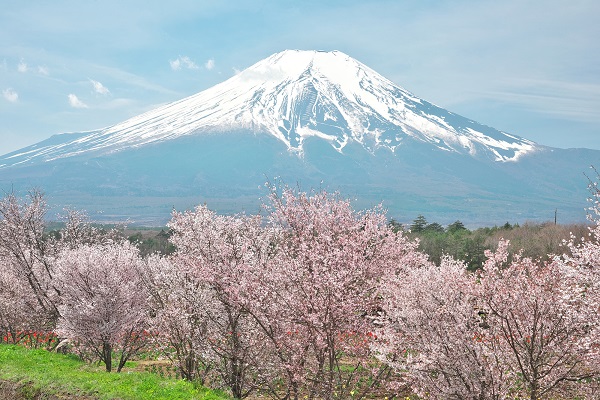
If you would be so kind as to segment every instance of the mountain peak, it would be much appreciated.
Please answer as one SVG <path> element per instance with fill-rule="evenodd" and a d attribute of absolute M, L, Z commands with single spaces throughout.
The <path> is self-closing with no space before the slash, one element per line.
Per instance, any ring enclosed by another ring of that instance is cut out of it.
<path fill-rule="evenodd" d="M 276 53 L 260 61 L 247 69 L 247 71 L 260 71 L 279 70 L 285 73 L 286 76 L 298 76 L 307 70 L 311 69 L 325 71 L 334 70 L 338 72 L 349 69 L 349 64 L 359 65 L 360 63 L 344 53 L 336 50 L 332 51 L 300 50 L 284 50 L 284 51 Z"/>
<path fill-rule="evenodd" d="M 440 108 L 419 98 L 380 75 L 370 68 L 340 51 L 319 51 L 285 50 L 260 61 L 222 83 L 192 96 L 148 112 L 107 128 L 78 135 L 63 135 L 0 158 L 0 167 L 39 161 L 45 161 L 93 152 L 103 154 L 146 145 L 189 135 L 246 130 L 271 134 L 285 144 L 290 152 L 303 154 L 306 138 L 316 137 L 327 142 L 341 153 L 349 142 L 358 143 L 371 153 L 382 147 L 393 151 L 407 142 L 414 141 L 428 144 L 434 148 L 497 161 L 514 161 L 537 147 L 533 142 L 495 130 Z"/>

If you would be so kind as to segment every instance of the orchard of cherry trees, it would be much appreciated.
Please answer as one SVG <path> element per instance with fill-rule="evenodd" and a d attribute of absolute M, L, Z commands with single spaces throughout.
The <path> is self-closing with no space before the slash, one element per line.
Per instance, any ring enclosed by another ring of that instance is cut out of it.
<path fill-rule="evenodd" d="M 445 256 L 438 267 L 417 250 L 419 244 L 392 230 L 381 207 L 358 213 L 347 200 L 325 192 L 304 193 L 287 188 L 273 189 L 261 215 L 222 216 L 203 206 L 184 212 L 174 212 L 169 225 L 174 254 L 144 256 L 117 232 L 94 228 L 82 213 L 67 211 L 63 230 L 50 232 L 45 228 L 46 208 L 43 195 L 35 191 L 23 198 L 8 193 L 0 202 L 0 327 L 3 342 L 17 343 L 34 336 L 48 349 L 75 352 L 88 361 L 102 361 L 107 371 L 118 370 L 139 353 L 172 360 L 182 378 L 229 390 L 236 399 L 258 394 L 275 399 L 321 399 L 390 398 L 410 395 L 423 399 L 599 399 L 600 391 L 600 216 L 597 212 L 587 238 L 571 238 L 568 255 L 555 254 L 542 261 L 508 253 L 508 242 L 502 241 L 495 252 L 488 252 L 484 267 L 471 273 L 462 261 Z"/>

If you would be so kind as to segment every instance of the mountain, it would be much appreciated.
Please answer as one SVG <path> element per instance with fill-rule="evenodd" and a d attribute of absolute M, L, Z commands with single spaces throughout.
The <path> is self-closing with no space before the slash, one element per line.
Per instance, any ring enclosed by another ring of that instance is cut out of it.
<path fill-rule="evenodd" d="M 396 149 L 404 140 L 412 139 L 431 144 L 439 149 L 490 158 L 497 161 L 510 161 L 537 149 L 534 143 L 482 125 L 442 109 L 420 99 L 381 76 L 371 69 L 341 52 L 285 51 L 268 57 L 221 84 L 192 96 L 156 109 L 111 127 L 96 131 L 55 136 L 51 141 L 35 145 L 2 158 L 4 166 L 52 160 L 87 153 L 107 153 L 175 139 L 186 135 L 246 129 L 256 132 L 267 132 L 284 143 L 289 151 L 302 154 L 307 137 L 318 137 L 327 141 L 340 153 L 349 142 L 359 143 L 369 151 L 379 148 Z"/>
<path fill-rule="evenodd" d="M 322 186 L 356 198 L 358 209 L 382 202 L 398 220 L 410 220 L 420 213 L 435 221 L 450 222 L 458 219 L 471 224 L 503 223 L 507 221 L 542 220 L 552 218 L 556 208 L 565 221 L 583 220 L 587 181 L 582 173 L 600 159 L 600 152 L 586 149 L 553 149 L 481 124 L 441 108 L 415 96 L 344 53 L 288 50 L 272 55 L 214 87 L 107 128 L 86 132 L 56 135 L 44 141 L 0 157 L 0 188 L 39 186 L 46 191 L 56 209 L 64 204 L 99 212 L 102 219 L 121 219 L 129 216 L 138 222 L 166 221 L 170 208 L 187 208 L 204 201 L 221 212 L 256 211 L 266 190 L 258 188 L 266 181 L 277 178 L 306 190 Z"/>

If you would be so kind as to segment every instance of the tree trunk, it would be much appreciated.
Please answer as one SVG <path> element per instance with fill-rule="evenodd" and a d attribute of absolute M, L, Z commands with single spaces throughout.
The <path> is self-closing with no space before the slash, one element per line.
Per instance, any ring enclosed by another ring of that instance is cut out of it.
<path fill-rule="evenodd" d="M 102 356 L 104 363 L 105 361 L 106 370 L 107 372 L 111 372 L 112 368 L 112 348 L 109 342 L 104 342 L 103 345 Z"/>

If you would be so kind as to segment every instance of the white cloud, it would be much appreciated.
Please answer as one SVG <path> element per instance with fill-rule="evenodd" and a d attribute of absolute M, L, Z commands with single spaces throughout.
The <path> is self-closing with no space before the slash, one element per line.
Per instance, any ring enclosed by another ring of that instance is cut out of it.
<path fill-rule="evenodd" d="M 76 108 L 88 108 L 88 106 L 84 103 L 74 94 L 69 94 L 68 97 L 69 103 L 71 107 Z"/>
<path fill-rule="evenodd" d="M 18 93 L 14 90 L 11 88 L 9 88 L 2 91 L 4 97 L 7 101 L 15 103 L 18 99 Z"/>
<path fill-rule="evenodd" d="M 104 86 L 101 82 L 93 80 L 90 79 L 90 83 L 92 84 L 94 91 L 95 92 L 99 94 L 105 95 L 110 93 L 109 89 Z"/>
<path fill-rule="evenodd" d="M 175 59 L 177 60 L 171 60 L 169 61 L 170 65 L 173 70 L 179 70 L 181 67 L 181 63 L 179 59 Z"/>
<path fill-rule="evenodd" d="M 27 63 L 23 60 L 21 60 L 17 68 L 19 72 L 24 73 L 28 71 L 28 67 Z"/>
<path fill-rule="evenodd" d="M 205 64 L 205 68 L 208 70 L 212 70 L 215 66 L 215 62 L 214 59 L 209 59 Z"/>
<path fill-rule="evenodd" d="M 49 71 L 47 67 L 43 66 L 38 66 L 37 69 L 38 73 L 45 76 L 49 75 Z"/>
<path fill-rule="evenodd" d="M 243 71 L 235 67 L 232 68 L 232 69 L 234 73 L 234 75 L 238 75 Z"/>
<path fill-rule="evenodd" d="M 199 66 L 187 56 L 180 56 L 175 60 L 171 60 L 169 61 L 170 65 L 173 70 L 179 70 L 183 67 L 189 69 L 199 69 Z"/>

